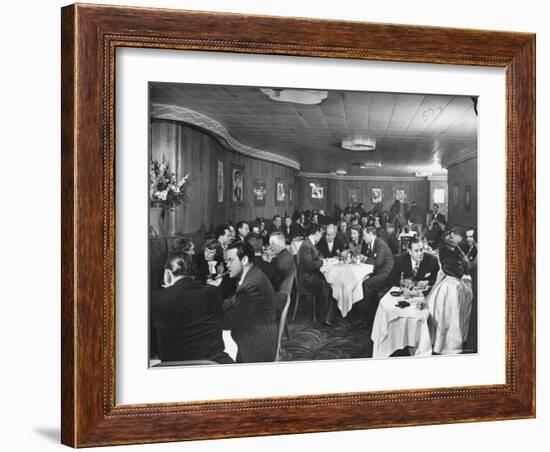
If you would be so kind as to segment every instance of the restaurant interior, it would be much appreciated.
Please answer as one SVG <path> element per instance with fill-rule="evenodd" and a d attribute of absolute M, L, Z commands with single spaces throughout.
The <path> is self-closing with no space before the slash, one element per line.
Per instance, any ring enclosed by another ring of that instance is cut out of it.
<path fill-rule="evenodd" d="M 161 288 L 163 268 L 170 245 L 181 236 L 191 237 L 198 254 L 219 224 L 264 219 L 267 231 L 275 215 L 292 218 L 297 212 L 320 213 L 326 223 L 339 223 L 347 209 L 366 213 L 390 211 L 397 200 L 408 207 L 416 205 L 422 225 L 418 235 L 424 237 L 433 218 L 434 203 L 445 220 L 442 229 L 477 230 L 477 203 L 478 97 L 434 94 L 368 92 L 267 87 L 161 83 L 149 83 L 149 161 L 167 164 L 181 185 L 184 198 L 169 209 L 150 207 L 149 246 L 150 293 Z M 298 299 L 295 286 L 289 296 L 283 334 L 279 338 L 278 360 L 285 361 L 378 357 L 372 340 L 373 328 L 355 328 L 344 320 L 345 312 L 338 312 L 339 322 L 332 328 L 321 327 L 314 319 L 314 309 L 308 299 Z M 474 286 L 468 333 L 462 353 L 477 353 L 477 295 Z M 410 356 L 416 352 L 415 347 L 406 346 L 389 352 L 388 356 Z M 407 235 L 398 230 L 399 244 L 396 255 L 407 253 Z M 149 357 L 155 357 L 152 345 Z"/>

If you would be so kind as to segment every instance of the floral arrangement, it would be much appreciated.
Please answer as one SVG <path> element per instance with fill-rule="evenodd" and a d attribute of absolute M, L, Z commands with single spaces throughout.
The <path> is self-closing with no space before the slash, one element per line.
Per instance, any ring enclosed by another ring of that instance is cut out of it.
<path fill-rule="evenodd" d="M 187 181 L 189 174 L 185 175 L 181 180 L 177 181 L 175 174 L 171 171 L 170 164 L 163 155 L 162 161 L 154 160 L 150 160 L 149 173 L 149 201 L 150 207 L 161 207 L 164 213 L 169 210 L 174 210 L 174 208 L 185 200 L 185 193 L 182 188 Z"/>

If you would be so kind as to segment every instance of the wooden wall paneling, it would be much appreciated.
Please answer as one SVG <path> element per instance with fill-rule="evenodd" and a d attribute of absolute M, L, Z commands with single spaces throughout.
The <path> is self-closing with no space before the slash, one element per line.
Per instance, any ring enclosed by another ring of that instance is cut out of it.
<path fill-rule="evenodd" d="M 477 158 L 473 158 L 448 167 L 448 185 L 449 189 L 448 204 L 448 221 L 450 225 L 464 227 L 477 227 L 477 206 L 478 184 L 477 171 L 478 169 Z M 471 185 L 471 210 L 466 212 L 464 204 L 465 187 Z M 452 190 L 455 183 L 458 184 L 458 205 L 455 209 L 452 198 Z"/>

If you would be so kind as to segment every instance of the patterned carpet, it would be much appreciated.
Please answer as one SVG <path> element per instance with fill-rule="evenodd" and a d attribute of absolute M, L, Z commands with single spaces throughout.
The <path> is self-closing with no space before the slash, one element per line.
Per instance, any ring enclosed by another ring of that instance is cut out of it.
<path fill-rule="evenodd" d="M 335 320 L 336 324 L 330 327 L 322 326 L 318 323 L 314 323 L 309 319 L 298 316 L 294 322 L 289 319 L 288 327 L 290 339 L 283 334 L 281 346 L 281 355 L 282 361 L 326 360 L 333 359 L 368 358 L 372 356 L 372 342 L 370 338 L 370 329 L 354 327 L 350 322 L 340 318 Z"/>

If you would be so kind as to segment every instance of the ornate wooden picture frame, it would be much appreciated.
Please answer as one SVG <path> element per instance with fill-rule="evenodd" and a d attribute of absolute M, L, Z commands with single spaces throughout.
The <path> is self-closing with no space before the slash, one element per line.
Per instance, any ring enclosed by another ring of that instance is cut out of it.
<path fill-rule="evenodd" d="M 356 429 L 534 417 L 535 408 L 535 38 L 532 34 L 288 18 L 87 5 L 72 5 L 62 9 L 62 402 L 62 443 L 77 447 Z M 505 384 L 494 385 L 280 397 L 132 405 L 115 404 L 115 286 L 115 81 L 116 49 L 121 47 L 206 51 L 481 66 L 506 68 L 506 318 Z"/>

